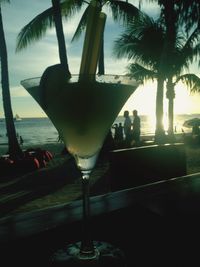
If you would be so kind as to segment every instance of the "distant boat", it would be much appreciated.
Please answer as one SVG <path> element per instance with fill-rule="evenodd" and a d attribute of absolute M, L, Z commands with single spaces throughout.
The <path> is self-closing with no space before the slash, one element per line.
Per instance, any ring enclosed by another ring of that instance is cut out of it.
<path fill-rule="evenodd" d="M 20 116 L 17 114 L 16 113 L 14 120 L 17 121 L 21 121 L 22 120 Z"/>

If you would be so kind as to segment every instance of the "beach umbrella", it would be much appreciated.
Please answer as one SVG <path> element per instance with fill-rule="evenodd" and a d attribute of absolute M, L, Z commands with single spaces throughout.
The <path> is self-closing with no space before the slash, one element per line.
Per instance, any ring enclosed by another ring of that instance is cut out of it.
<path fill-rule="evenodd" d="M 200 126 L 200 118 L 194 118 L 192 119 L 186 120 L 183 124 L 184 127 L 186 127 L 190 128 L 194 126 Z"/>

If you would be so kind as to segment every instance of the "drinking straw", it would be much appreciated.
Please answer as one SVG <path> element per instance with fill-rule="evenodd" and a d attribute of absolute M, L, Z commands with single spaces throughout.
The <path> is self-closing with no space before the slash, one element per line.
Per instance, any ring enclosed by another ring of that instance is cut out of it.
<path fill-rule="evenodd" d="M 81 63 L 80 70 L 79 80 L 95 80 L 95 76 L 96 72 L 97 64 L 99 57 L 100 50 L 105 23 L 106 19 L 106 14 L 100 11 L 99 3 L 96 2 L 98 1 L 92 1 L 89 8 L 89 12 L 87 22 L 85 38 L 83 48 Z"/>

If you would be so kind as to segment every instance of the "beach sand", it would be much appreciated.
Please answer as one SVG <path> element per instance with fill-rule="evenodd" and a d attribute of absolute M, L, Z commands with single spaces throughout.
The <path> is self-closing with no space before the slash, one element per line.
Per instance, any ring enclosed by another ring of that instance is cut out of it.
<path fill-rule="evenodd" d="M 53 154 L 53 159 L 49 162 L 45 168 L 14 178 L 6 180 L 2 179 L 0 183 L 0 202 L 1 216 L 12 215 L 50 207 L 57 205 L 69 203 L 74 200 L 81 198 L 81 176 L 80 171 L 77 170 L 75 163 L 72 157 L 68 154 L 63 155 L 62 153 L 64 146 L 62 143 L 50 143 L 46 144 L 42 144 L 35 147 L 47 150 Z M 90 182 L 91 188 L 91 195 L 97 195 L 110 192 L 109 179 L 109 164 L 106 157 L 97 162 L 95 170 L 92 173 Z M 193 146 L 185 145 L 187 168 L 187 174 L 190 174 L 200 172 L 200 146 Z M 0 152 L 4 151 L 6 154 L 7 147 L 0 147 Z"/>
<path fill-rule="evenodd" d="M 68 154 L 63 154 L 64 145 L 61 143 L 48 143 L 30 147 L 32 148 L 38 148 L 50 151 L 53 155 L 53 159 L 47 163 L 46 167 L 17 177 L 5 178 L 0 176 L 0 204 L 1 216 L 11 215 L 18 213 L 41 209 L 56 205 L 69 203 L 74 200 L 81 198 L 81 173 L 76 167 L 74 159 Z M 102 177 L 108 172 L 108 165 L 107 161 L 98 161 L 95 169 L 92 173 L 90 182 L 91 190 L 91 195 L 96 195 L 106 193 L 110 190 L 106 183 L 106 177 Z M 6 155 L 7 148 L 5 145 L 4 150 Z M 27 149 L 28 147 L 23 147 L 23 149 Z"/>

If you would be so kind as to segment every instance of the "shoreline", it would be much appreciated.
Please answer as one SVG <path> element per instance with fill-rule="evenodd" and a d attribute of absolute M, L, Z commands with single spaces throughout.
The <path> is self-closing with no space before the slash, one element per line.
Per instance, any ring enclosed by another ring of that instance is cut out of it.
<path fill-rule="evenodd" d="M 23 150 L 41 147 L 39 148 L 44 149 L 48 150 L 52 148 L 52 153 L 57 153 L 60 151 L 55 147 L 62 148 L 60 149 L 64 148 L 64 143 L 56 141 L 51 141 L 53 142 L 46 142 L 44 143 L 38 142 L 38 144 L 24 143 L 21 147 Z M 150 141 L 148 142 L 154 141 L 155 134 L 151 133 L 153 134 L 141 134 L 141 142 Z M 189 137 L 190 133 L 175 133 L 175 137 L 177 142 L 183 142 L 183 139 L 184 135 Z M 8 143 L 0 143 L 0 156 L 6 154 L 7 150 L 8 150 Z"/>

